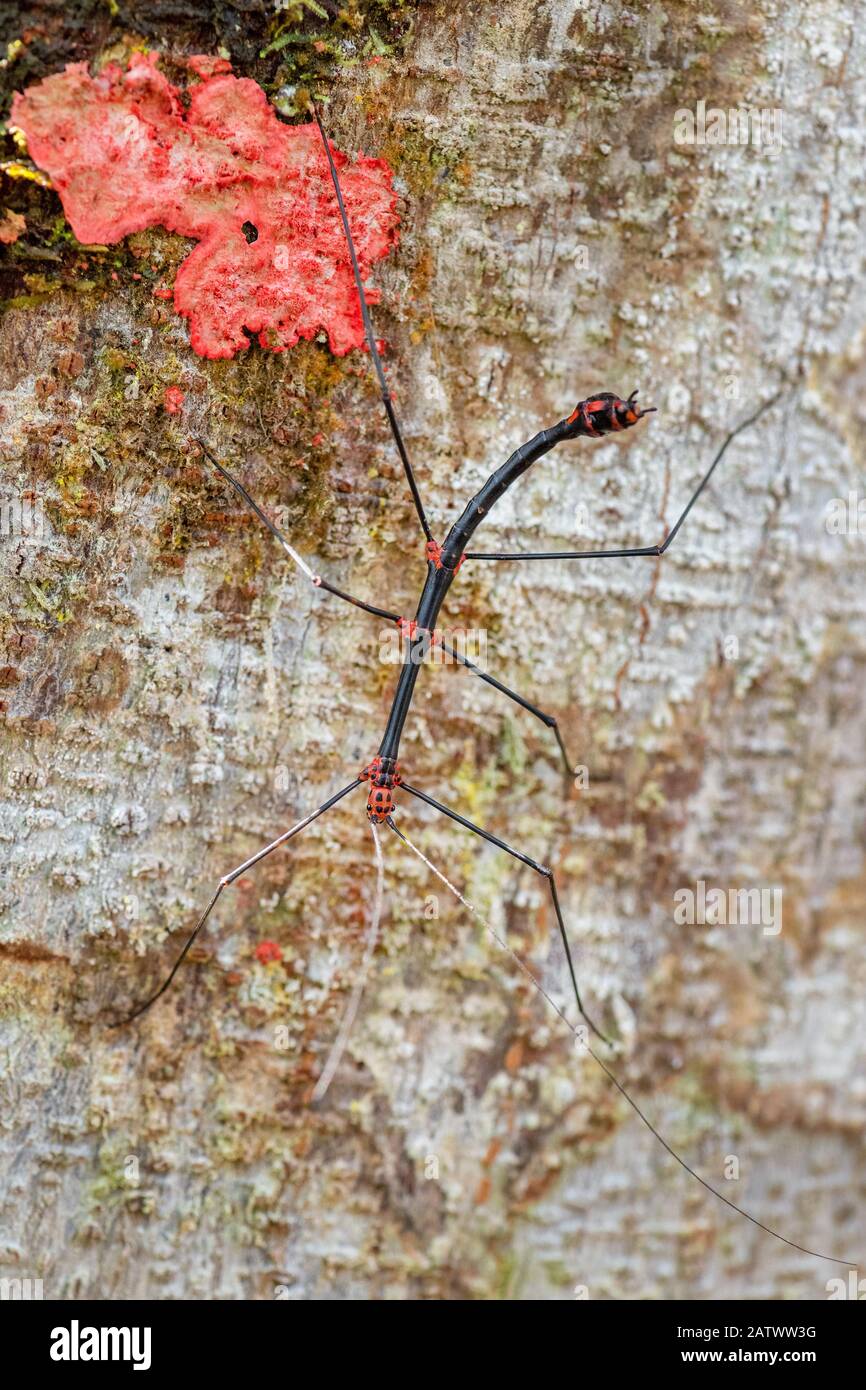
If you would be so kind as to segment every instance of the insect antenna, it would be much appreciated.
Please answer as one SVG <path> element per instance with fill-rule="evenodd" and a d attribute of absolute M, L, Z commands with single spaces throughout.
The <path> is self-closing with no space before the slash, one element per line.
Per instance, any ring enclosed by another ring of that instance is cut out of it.
<path fill-rule="evenodd" d="M 560 559 L 570 559 L 589 560 L 603 558 L 624 558 L 645 557 L 658 558 L 666 552 L 694 506 L 709 483 L 717 467 L 733 440 L 741 433 L 757 422 L 760 417 L 780 400 L 785 393 L 785 387 L 781 387 L 774 395 L 764 402 L 748 417 L 735 426 L 725 437 L 691 497 L 661 543 L 635 547 L 587 551 L 525 552 L 466 552 L 466 560 L 513 561 L 530 561 Z M 642 413 L 650 413 L 649 409 Z"/>
<path fill-rule="evenodd" d="M 415 477 L 396 414 L 377 345 L 355 247 L 350 228 L 336 165 L 317 105 L 311 100 L 311 105 L 327 158 L 349 252 L 367 342 L 378 380 L 382 401 L 386 411 L 396 447 L 400 456 L 419 520 L 427 541 L 433 541 L 433 536 L 425 512 Z"/>
<path fill-rule="evenodd" d="M 658 1142 L 677 1163 L 710 1194 L 757 1228 L 793 1249 L 811 1257 L 850 1267 L 856 1267 L 856 1262 L 815 1251 L 789 1239 L 754 1216 L 727 1197 L 699 1174 L 671 1145 L 653 1124 L 604 1060 L 599 1057 L 583 1036 L 585 1029 L 580 1029 L 572 1023 L 562 1009 L 545 989 L 531 969 L 477 909 L 396 825 L 390 816 L 387 823 L 408 848 L 412 851 L 470 913 L 478 919 L 501 950 L 509 956 L 621 1095 Z"/>

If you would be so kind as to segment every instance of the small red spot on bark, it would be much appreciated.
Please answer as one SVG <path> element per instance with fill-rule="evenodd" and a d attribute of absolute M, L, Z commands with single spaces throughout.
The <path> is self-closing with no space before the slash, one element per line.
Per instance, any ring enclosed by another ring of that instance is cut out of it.
<path fill-rule="evenodd" d="M 275 962 L 282 960 L 282 949 L 278 944 L 272 941 L 262 941 L 257 946 L 255 950 L 255 954 L 258 961 L 264 964 Z"/>
<path fill-rule="evenodd" d="M 164 407 L 167 413 L 174 414 L 180 414 L 185 400 L 185 394 L 178 386 L 170 386 L 166 388 L 164 395 Z"/>
<path fill-rule="evenodd" d="M 281 352 L 325 329 L 332 352 L 341 355 L 364 343 L 363 325 L 325 152 L 315 123 L 291 126 L 279 121 L 258 83 L 231 75 L 220 60 L 198 55 L 189 64 L 204 79 L 191 87 L 186 109 L 177 90 L 157 68 L 157 54 L 136 54 L 126 70 L 111 63 L 92 78 L 84 64 L 75 64 L 14 96 L 10 121 L 25 133 L 31 158 L 50 175 L 76 237 L 85 244 L 108 244 L 157 224 L 198 242 L 177 272 L 173 292 L 174 308 L 189 319 L 192 348 L 204 357 L 229 358 L 248 346 L 253 333 L 263 348 Z M 398 225 L 391 170 L 385 161 L 359 156 L 354 162 L 332 147 L 363 278 L 396 242 Z M 367 290 L 367 301 L 374 304 L 379 292 Z"/>

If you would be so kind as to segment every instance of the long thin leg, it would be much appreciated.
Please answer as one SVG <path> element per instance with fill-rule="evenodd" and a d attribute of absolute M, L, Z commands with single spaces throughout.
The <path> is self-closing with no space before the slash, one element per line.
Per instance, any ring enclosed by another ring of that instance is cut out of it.
<path fill-rule="evenodd" d="M 482 680 L 505 695 L 526 710 L 554 732 L 562 758 L 566 775 L 569 779 L 574 773 L 556 718 L 542 710 L 495 678 L 486 673 L 440 639 L 439 644 L 444 652 Z"/>
<path fill-rule="evenodd" d="M 400 456 L 419 520 L 427 542 L 433 539 L 394 408 L 378 349 L 353 240 L 351 233 L 336 166 L 317 106 L 313 101 L 312 107 L 327 157 L 349 252 L 367 341 L 379 384 L 382 401 L 386 411 L 396 447 Z"/>
<path fill-rule="evenodd" d="M 212 912 L 224 889 L 248 870 L 299 833 L 338 802 L 361 783 L 362 779 L 358 778 L 330 798 L 317 809 L 220 880 L 215 893 L 187 940 L 167 977 L 159 988 L 130 1014 L 108 1025 L 111 1029 L 123 1026 L 137 1018 L 152 1006 L 168 989 L 190 949 Z"/>
<path fill-rule="evenodd" d="M 573 963 L 572 956 L 559 901 L 554 874 L 550 868 L 539 864 L 530 857 L 517 850 L 403 780 L 401 785 L 406 791 L 428 804 L 448 817 L 529 867 L 546 879 L 549 887 L 556 917 L 564 948 L 578 1009 L 599 1037 L 609 1045 L 609 1041 L 593 1020 L 582 1003 Z M 388 824 L 399 835 L 399 830 L 389 817 Z"/>
<path fill-rule="evenodd" d="M 368 603 L 344 592 L 313 572 L 303 559 L 245 488 L 216 457 L 204 440 L 198 436 L 194 437 L 210 461 L 272 534 L 297 566 L 308 578 L 314 586 L 342 599 L 352 605 L 375 616 L 398 623 L 400 615 Z"/>
<path fill-rule="evenodd" d="M 764 413 L 780 399 L 784 392 L 780 390 L 727 435 L 709 467 L 681 514 L 661 544 L 622 549 L 570 552 L 512 553 L 468 552 L 465 559 L 477 560 L 509 561 L 530 560 L 618 558 L 643 556 L 658 557 L 665 553 L 691 510 L 709 482 L 718 464 L 735 437 L 758 420 Z"/>
<path fill-rule="evenodd" d="M 510 957 L 537 991 L 602 1071 L 643 1123 L 676 1162 L 703 1187 L 720 1201 L 761 1230 L 802 1253 L 839 1264 L 854 1266 L 855 1262 L 817 1252 L 793 1242 L 734 1203 L 709 1183 L 681 1157 L 652 1123 L 606 1063 L 600 1058 L 553 998 L 521 957 L 446 876 L 389 818 L 387 823 L 401 840 L 483 926 L 502 951 Z"/>

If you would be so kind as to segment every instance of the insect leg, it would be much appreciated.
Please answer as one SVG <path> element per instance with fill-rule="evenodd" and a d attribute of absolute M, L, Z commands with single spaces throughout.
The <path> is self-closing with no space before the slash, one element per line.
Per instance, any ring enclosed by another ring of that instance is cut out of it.
<path fill-rule="evenodd" d="M 151 1007 L 169 987 L 193 944 L 212 912 L 224 889 L 252 867 L 295 836 L 361 784 L 361 778 L 356 779 L 330 798 L 317 809 L 221 879 L 209 904 L 198 920 L 168 975 L 159 988 L 130 1014 L 108 1025 L 112 1028 L 120 1027 L 131 1022 Z"/>
<path fill-rule="evenodd" d="M 468 552 L 465 559 L 472 560 L 516 561 L 523 560 L 619 558 L 644 556 L 657 558 L 665 553 L 688 515 L 709 482 L 715 470 L 733 439 L 744 430 L 756 422 L 784 394 L 781 389 L 727 435 L 697 487 L 682 512 L 661 543 L 656 545 L 606 550 L 571 552 L 514 553 Z"/>
<path fill-rule="evenodd" d="M 311 101 L 312 108 L 328 161 L 344 232 L 347 243 L 367 341 L 379 384 L 381 396 L 421 526 L 427 541 L 432 541 L 433 537 L 425 512 L 394 408 L 377 345 L 359 266 L 337 171 L 328 139 L 316 103 Z"/>
<path fill-rule="evenodd" d="M 554 732 L 562 758 L 566 776 L 571 778 L 573 771 L 557 720 L 495 678 L 486 673 L 443 641 L 439 640 L 439 644 L 442 650 L 456 661 L 485 682 L 505 695 L 533 715 Z"/>
<path fill-rule="evenodd" d="M 531 858 L 437 801 L 422 791 L 403 781 L 402 788 L 477 835 L 531 868 L 547 881 L 566 957 L 578 1009 L 598 1036 L 609 1045 L 609 1041 L 582 1004 L 571 952 L 560 905 L 553 871 L 548 867 L 539 864 Z M 399 836 L 399 830 L 389 817 L 388 823 Z"/>
<path fill-rule="evenodd" d="M 263 523 L 302 572 L 307 576 L 314 586 L 342 599 L 352 605 L 375 616 L 398 623 L 400 615 L 368 603 L 346 593 L 314 573 L 243 485 L 219 461 L 202 438 L 198 436 L 194 436 L 204 453 L 219 472 L 231 485 L 247 505 Z"/>
<path fill-rule="evenodd" d="M 673 1159 L 706 1190 L 732 1210 L 746 1219 L 759 1229 L 794 1249 L 813 1257 L 844 1265 L 854 1266 L 856 1262 L 818 1252 L 793 1242 L 734 1203 L 706 1180 L 672 1147 L 632 1097 L 615 1074 L 597 1054 L 522 958 L 446 876 L 389 818 L 387 823 L 400 839 L 482 925 L 503 952 L 509 956 L 549 1006 L 597 1065 L 643 1123 Z"/>

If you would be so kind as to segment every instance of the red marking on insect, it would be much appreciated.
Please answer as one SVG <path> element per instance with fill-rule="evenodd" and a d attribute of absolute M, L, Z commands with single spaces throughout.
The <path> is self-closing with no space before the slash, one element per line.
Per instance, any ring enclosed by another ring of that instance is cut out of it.
<path fill-rule="evenodd" d="M 134 54 L 127 70 L 110 63 L 92 78 L 85 64 L 73 64 L 14 97 L 10 121 L 24 132 L 33 161 L 50 175 L 75 235 L 81 242 L 108 244 L 157 224 L 199 242 L 177 272 L 173 294 L 175 310 L 189 318 L 192 348 L 207 358 L 226 358 L 249 346 L 248 329 L 264 348 L 280 352 L 325 330 L 333 353 L 342 355 L 364 343 L 364 326 L 325 151 L 315 124 L 291 126 L 279 121 L 258 83 L 226 73 L 219 62 L 197 54 L 191 66 L 204 79 L 191 86 L 186 109 L 177 90 L 157 68 L 158 54 Z M 384 160 L 359 157 L 355 162 L 333 149 L 363 278 L 394 245 L 399 225 L 391 169 Z M 367 288 L 366 301 L 376 303 L 379 293 Z"/>
<path fill-rule="evenodd" d="M 181 411 L 186 398 L 184 392 L 178 387 L 173 385 L 166 388 L 164 395 L 164 408 L 168 414 L 179 414 Z"/>
<path fill-rule="evenodd" d="M 369 820 L 382 824 L 393 812 L 395 808 L 393 789 L 401 785 L 402 779 L 399 769 L 399 764 L 392 760 L 377 756 L 359 773 L 361 780 L 369 780 L 371 785 L 367 800 L 367 813 Z"/>
<path fill-rule="evenodd" d="M 618 431 L 634 425 L 645 415 L 654 411 L 653 407 L 642 409 L 635 404 L 635 399 L 638 393 L 635 389 L 627 399 L 608 393 L 579 402 L 567 420 L 568 425 L 578 423 L 582 427 L 581 432 L 594 438 L 612 431 Z"/>
<path fill-rule="evenodd" d="M 266 940 L 259 943 L 255 949 L 255 956 L 260 963 L 265 964 L 277 962 L 282 960 L 282 948 L 276 943 L 270 940 Z"/>
<path fill-rule="evenodd" d="M 431 539 L 425 544 L 425 551 L 426 559 L 433 564 L 437 570 L 443 568 L 442 557 L 442 548 L 439 543 Z M 458 571 L 466 558 L 465 553 L 461 556 L 453 570 L 454 574 Z"/>
<path fill-rule="evenodd" d="M 435 646 L 441 643 L 442 639 L 441 632 L 437 629 L 432 630 L 420 628 L 416 620 L 410 620 L 400 617 L 395 620 L 399 631 L 404 640 L 413 641 L 420 633 L 424 633 L 429 639 L 430 646 Z"/>

